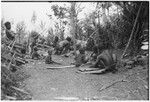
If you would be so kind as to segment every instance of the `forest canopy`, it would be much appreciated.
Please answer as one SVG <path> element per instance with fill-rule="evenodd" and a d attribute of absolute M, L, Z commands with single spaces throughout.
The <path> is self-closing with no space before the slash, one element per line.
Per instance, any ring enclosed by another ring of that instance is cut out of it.
<path fill-rule="evenodd" d="M 149 14 L 149 3 L 145 1 L 138 2 L 128 1 L 120 1 L 116 2 L 57 2 L 59 3 L 53 2 L 49 2 L 49 8 L 51 12 L 52 13 L 46 13 L 45 15 L 49 18 L 49 22 L 46 22 L 38 19 L 38 12 L 34 11 L 31 18 L 32 27 L 37 28 L 30 31 L 28 31 L 26 22 L 22 21 L 18 22 L 16 26 L 16 31 L 17 33 L 21 33 L 19 38 L 17 39 L 25 38 L 25 40 L 27 40 L 31 32 L 35 31 L 36 32 L 41 35 L 44 39 L 50 39 L 52 40 L 54 36 L 57 36 L 62 40 L 68 36 L 71 36 L 78 40 L 80 40 L 87 41 L 89 37 L 91 37 L 95 39 L 95 43 L 99 45 L 110 46 L 111 46 L 116 49 L 119 48 L 124 48 L 127 44 L 131 34 L 131 32 L 133 32 L 131 42 L 129 47 L 133 48 L 134 49 L 140 50 L 143 41 L 148 41 L 148 33 L 143 33 L 147 28 L 148 30 Z M 1 27 L 2 34 L 3 36 L 5 18 L 1 19 L 1 21 L 2 26 Z M 47 25 L 50 21 L 53 26 L 47 26 Z M 19 42 L 22 40 L 18 40 Z M 139 10 L 139 15 L 138 13 Z M 52 41 L 47 41 L 50 42 Z"/>

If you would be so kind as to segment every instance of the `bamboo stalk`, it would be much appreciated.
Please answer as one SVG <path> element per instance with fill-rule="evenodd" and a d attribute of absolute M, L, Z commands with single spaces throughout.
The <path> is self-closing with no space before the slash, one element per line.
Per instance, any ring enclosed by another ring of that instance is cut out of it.
<path fill-rule="evenodd" d="M 121 57 L 121 59 L 122 59 L 126 51 L 129 46 L 134 32 L 137 22 L 140 12 L 142 6 L 142 2 L 141 4 L 137 14 L 134 24 L 130 37 L 126 47 Z"/>

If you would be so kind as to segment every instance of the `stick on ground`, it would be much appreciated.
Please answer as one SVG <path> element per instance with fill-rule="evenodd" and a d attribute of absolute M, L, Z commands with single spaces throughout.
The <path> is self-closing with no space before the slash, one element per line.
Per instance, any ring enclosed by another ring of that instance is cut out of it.
<path fill-rule="evenodd" d="M 90 70 L 86 71 L 82 71 L 84 72 L 78 70 L 78 72 L 85 74 L 98 74 L 102 73 L 106 71 L 106 69 L 102 69 L 98 70 L 94 70 L 90 71 L 92 70 L 88 71 Z"/>
<path fill-rule="evenodd" d="M 67 68 L 71 68 L 75 67 L 75 65 L 72 65 L 68 66 L 63 66 L 53 67 L 49 67 L 46 69 L 60 69 Z"/>
<path fill-rule="evenodd" d="M 120 80 L 118 81 L 117 81 L 99 90 L 99 92 L 100 92 L 108 88 L 109 88 L 117 83 L 122 82 L 128 82 L 125 80 Z"/>

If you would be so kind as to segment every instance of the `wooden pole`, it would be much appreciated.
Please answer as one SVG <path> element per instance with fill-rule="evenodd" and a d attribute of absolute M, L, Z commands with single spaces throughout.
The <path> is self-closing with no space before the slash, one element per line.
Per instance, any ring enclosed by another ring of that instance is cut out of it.
<path fill-rule="evenodd" d="M 142 2 L 141 4 L 137 14 L 134 24 L 130 37 L 126 47 L 121 57 L 121 59 L 122 59 L 126 51 L 130 44 L 133 34 L 134 33 L 137 22 L 140 12 L 142 6 Z"/>

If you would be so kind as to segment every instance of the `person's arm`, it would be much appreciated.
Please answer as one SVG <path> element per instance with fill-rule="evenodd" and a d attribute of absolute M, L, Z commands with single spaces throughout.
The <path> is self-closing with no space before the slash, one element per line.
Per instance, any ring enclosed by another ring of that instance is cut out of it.
<path fill-rule="evenodd" d="M 19 36 L 19 33 L 15 33 L 15 32 L 11 30 L 12 31 L 10 31 L 12 36 L 16 37 Z"/>

